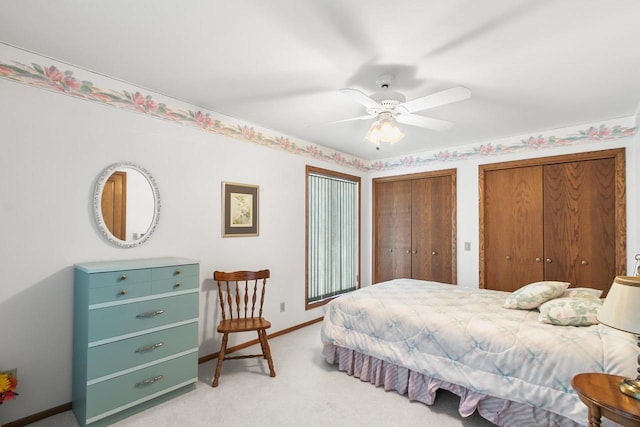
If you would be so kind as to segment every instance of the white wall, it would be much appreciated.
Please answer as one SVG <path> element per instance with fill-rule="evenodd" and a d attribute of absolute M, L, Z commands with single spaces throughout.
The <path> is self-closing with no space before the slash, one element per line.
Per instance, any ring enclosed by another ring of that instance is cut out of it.
<path fill-rule="evenodd" d="M 305 165 L 310 164 L 355 175 L 362 173 L 272 149 L 206 133 L 179 125 L 11 82 L 0 80 L 0 255 L 3 273 L 0 296 L 0 369 L 18 368 L 19 398 L 0 407 L 0 425 L 69 402 L 71 398 L 72 306 L 73 298 L 73 264 L 78 262 L 172 256 L 189 257 L 200 261 L 200 356 L 219 350 L 219 339 L 214 328 L 213 310 L 218 303 L 212 276 L 214 270 L 256 269 L 269 268 L 272 272 L 265 310 L 276 332 L 322 316 L 322 309 L 304 311 L 305 225 Z M 161 218 L 154 235 L 141 247 L 126 249 L 112 246 L 103 240 L 94 223 L 91 200 L 98 175 L 110 164 L 124 161 L 138 163 L 153 175 L 159 187 L 161 200 Z M 260 233 L 259 237 L 221 238 L 221 181 L 260 185 Z M 363 186 L 363 206 L 367 206 L 370 188 L 366 180 Z M 279 302 L 286 302 L 286 312 L 279 313 Z M 255 338 L 248 335 L 229 344 Z M 369 251 L 365 241 L 363 249 Z"/>

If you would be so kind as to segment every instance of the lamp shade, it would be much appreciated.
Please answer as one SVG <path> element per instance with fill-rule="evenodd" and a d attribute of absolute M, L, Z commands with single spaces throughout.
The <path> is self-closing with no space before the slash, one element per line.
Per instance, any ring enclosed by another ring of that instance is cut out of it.
<path fill-rule="evenodd" d="M 618 276 L 614 280 L 612 285 L 602 306 L 598 311 L 597 318 L 599 322 L 611 327 L 617 329 L 635 334 L 640 334 L 640 277 L 624 276 Z"/>
<path fill-rule="evenodd" d="M 397 127 L 393 121 L 389 113 L 381 113 L 379 119 L 374 122 L 370 128 L 368 133 L 366 139 L 376 145 L 380 145 L 381 142 L 386 142 L 392 144 L 397 142 L 405 136 Z"/>

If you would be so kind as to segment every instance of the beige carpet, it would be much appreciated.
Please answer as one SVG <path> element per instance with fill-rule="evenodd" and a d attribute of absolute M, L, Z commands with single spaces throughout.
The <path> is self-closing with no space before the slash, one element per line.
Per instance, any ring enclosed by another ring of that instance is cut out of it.
<path fill-rule="evenodd" d="M 199 380 L 196 390 L 117 423 L 116 426 L 218 426 L 222 427 L 263 426 L 364 426 L 487 427 L 493 425 L 475 413 L 469 418 L 463 418 L 457 413 L 458 397 L 446 391 L 439 391 L 435 404 L 431 406 L 413 402 L 395 392 L 388 392 L 352 377 L 326 363 L 321 353 L 320 323 L 270 340 L 277 376 L 270 379 L 265 361 L 261 359 L 248 359 L 224 362 L 219 388 L 210 388 L 214 365 L 212 361 L 199 366 Z M 78 426 L 71 411 L 31 424 L 42 427 Z"/>

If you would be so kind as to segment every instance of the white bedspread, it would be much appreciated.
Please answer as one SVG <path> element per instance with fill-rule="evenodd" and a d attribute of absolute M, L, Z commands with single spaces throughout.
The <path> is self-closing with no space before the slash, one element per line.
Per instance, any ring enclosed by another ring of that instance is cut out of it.
<path fill-rule="evenodd" d="M 582 424 L 586 421 L 586 409 L 570 386 L 573 375 L 583 372 L 604 372 L 634 377 L 638 352 L 634 336 L 600 325 L 586 327 L 554 326 L 538 322 L 538 310 L 516 310 L 501 308 L 507 293 L 498 291 L 471 289 L 452 285 L 406 279 L 398 279 L 368 287 L 342 296 L 328 304 L 322 328 L 323 343 L 350 349 L 437 378 L 459 385 L 480 393 L 531 405 L 562 415 Z"/>

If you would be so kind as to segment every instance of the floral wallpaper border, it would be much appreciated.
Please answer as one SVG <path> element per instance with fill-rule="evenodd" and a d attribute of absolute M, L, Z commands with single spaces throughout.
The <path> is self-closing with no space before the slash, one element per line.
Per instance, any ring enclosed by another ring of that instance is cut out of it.
<path fill-rule="evenodd" d="M 199 129 L 213 134 L 222 135 L 264 146 L 333 163 L 362 171 L 380 171 L 471 159 L 477 157 L 491 156 L 598 141 L 610 141 L 634 135 L 637 131 L 635 126 L 601 124 L 561 136 L 534 135 L 521 138 L 506 138 L 504 143 L 486 143 L 465 145 L 461 147 L 371 162 L 311 143 L 293 140 L 287 136 L 275 134 L 271 130 L 264 129 L 158 94 L 135 87 L 115 79 L 65 64 L 0 42 L 0 53 L 8 53 L 15 57 L 25 57 L 20 60 L 0 60 L 0 78 L 90 101 Z M 92 82 L 97 80 L 108 86 L 118 83 L 119 89 L 108 88 Z M 91 75 L 91 81 L 84 78 L 83 74 Z"/>
<path fill-rule="evenodd" d="M 609 124 L 589 125 L 582 129 L 578 129 L 563 136 L 538 134 L 522 138 L 504 138 L 502 142 L 493 142 L 467 145 L 460 147 L 384 160 L 374 162 L 369 165 L 369 170 L 381 171 L 404 167 L 404 168 L 430 165 L 435 163 L 454 162 L 484 157 L 495 156 L 567 146 L 597 142 L 608 142 L 635 135 L 637 131 L 637 125 L 629 126 L 625 124 Z M 626 122 L 630 121 L 625 118 L 616 120 Z M 568 128 L 562 128 L 563 132 L 567 132 Z"/>
<path fill-rule="evenodd" d="M 77 98 L 100 103 L 121 109 L 143 114 L 160 119 L 199 129 L 213 134 L 222 135 L 264 146 L 276 148 L 295 154 L 304 155 L 364 171 L 369 167 L 360 159 L 335 151 L 331 152 L 320 146 L 309 143 L 297 142 L 286 136 L 270 134 L 265 130 L 242 123 L 235 124 L 220 118 L 217 114 L 196 107 L 184 108 L 163 102 L 162 96 L 145 90 L 109 89 L 103 88 L 90 81 L 77 76 L 74 70 L 61 68 L 51 64 L 43 65 L 36 63 L 27 64 L 16 61 L 8 61 L 0 60 L 0 77 L 16 82 L 65 94 Z"/>

